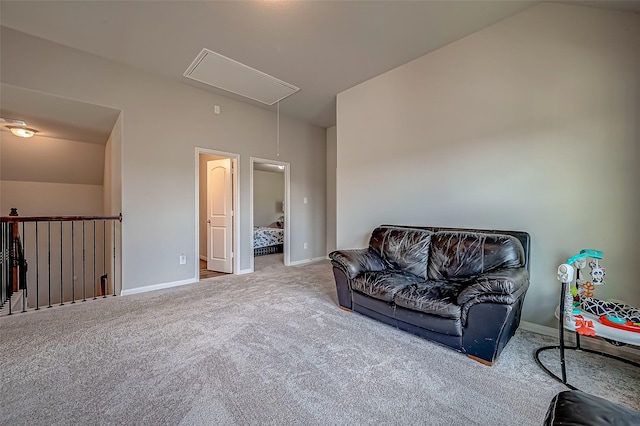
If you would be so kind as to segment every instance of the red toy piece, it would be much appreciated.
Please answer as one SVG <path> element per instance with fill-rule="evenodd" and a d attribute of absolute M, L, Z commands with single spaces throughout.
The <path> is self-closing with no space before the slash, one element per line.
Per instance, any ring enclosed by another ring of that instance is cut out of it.
<path fill-rule="evenodd" d="M 640 326 L 636 325 L 627 319 L 625 323 L 617 323 L 612 321 L 608 319 L 606 315 L 599 316 L 599 322 L 609 327 L 617 328 L 622 330 L 631 332 L 640 333 Z"/>
<path fill-rule="evenodd" d="M 581 315 L 575 315 L 575 331 L 581 335 L 590 336 L 596 336 L 596 333 L 593 327 L 593 323 L 591 320 L 587 320 Z"/>

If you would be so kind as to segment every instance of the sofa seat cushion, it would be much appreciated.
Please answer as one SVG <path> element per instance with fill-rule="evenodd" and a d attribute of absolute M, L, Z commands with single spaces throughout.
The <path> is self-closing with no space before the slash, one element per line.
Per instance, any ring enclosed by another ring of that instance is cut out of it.
<path fill-rule="evenodd" d="M 460 319 L 461 315 L 461 307 L 455 303 L 462 288 L 462 284 L 453 282 L 430 280 L 425 282 L 417 283 L 412 284 L 401 289 L 395 294 L 394 301 L 396 305 L 416 311 L 451 319 Z"/>
<path fill-rule="evenodd" d="M 388 269 L 387 270 L 375 272 L 364 272 L 352 280 L 351 284 L 352 290 L 360 292 L 374 298 L 388 302 L 392 302 L 396 293 L 409 285 L 422 281 L 420 277 L 400 271 Z"/>

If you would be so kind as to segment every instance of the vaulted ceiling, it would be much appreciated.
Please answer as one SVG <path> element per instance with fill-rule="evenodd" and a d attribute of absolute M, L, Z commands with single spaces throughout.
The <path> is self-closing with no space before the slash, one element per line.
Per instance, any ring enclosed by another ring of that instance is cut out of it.
<path fill-rule="evenodd" d="M 207 48 L 302 89 L 281 102 L 280 113 L 323 127 L 335 126 L 335 97 L 340 92 L 464 37 L 534 5 L 540 1 L 289 1 L 283 0 L 235 1 L 21 1 L 1 0 L 0 7 L 1 25 L 195 86 L 267 108 L 274 108 L 186 79 L 183 73 L 202 49 Z M 565 3 L 611 8 L 639 12 L 640 1 L 574 1 Z M 0 107 L 11 110 L 10 97 L 1 96 Z"/>

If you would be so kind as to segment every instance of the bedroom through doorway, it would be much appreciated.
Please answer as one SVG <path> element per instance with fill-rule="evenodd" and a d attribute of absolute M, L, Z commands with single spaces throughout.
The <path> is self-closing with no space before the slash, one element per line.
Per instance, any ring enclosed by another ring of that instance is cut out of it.
<path fill-rule="evenodd" d="M 265 159 L 251 158 L 251 206 L 253 258 L 252 265 L 252 270 L 256 271 L 277 264 L 289 264 L 289 247 L 288 200 L 289 164 Z"/>

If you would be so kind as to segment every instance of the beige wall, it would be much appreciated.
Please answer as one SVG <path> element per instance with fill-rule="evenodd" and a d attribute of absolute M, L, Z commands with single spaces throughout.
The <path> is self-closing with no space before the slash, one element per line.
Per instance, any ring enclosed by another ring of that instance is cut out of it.
<path fill-rule="evenodd" d="M 115 123 L 104 150 L 104 157 L 103 200 L 104 204 L 103 209 L 104 215 L 119 215 L 122 211 L 122 142 L 122 113 L 120 113 Z M 112 222 L 112 226 L 115 227 L 115 232 L 110 232 L 106 237 L 106 246 L 109 253 L 116 254 L 107 257 L 106 268 L 108 272 L 108 285 L 112 292 L 115 284 L 115 293 L 119 294 L 122 288 L 122 279 L 121 242 L 122 238 L 121 233 L 121 224 L 118 222 Z"/>
<path fill-rule="evenodd" d="M 526 230 L 532 235 L 531 286 L 524 305 L 523 320 L 552 326 L 560 288 L 556 276 L 557 265 L 583 248 L 603 249 L 607 286 L 598 290 L 597 297 L 614 297 L 640 306 L 640 286 L 636 285 L 639 232 L 637 216 L 640 203 L 638 156 L 640 106 L 640 15 L 558 4 L 541 4 L 405 65 L 337 95 L 337 247 L 363 247 L 373 226 L 385 223 Z"/>
<path fill-rule="evenodd" d="M 103 215 L 103 185 L 95 185 L 33 182 L 4 181 L 0 182 L 0 210 L 3 216 L 8 215 L 11 207 L 18 208 L 19 216 L 53 216 L 76 215 Z"/>
<path fill-rule="evenodd" d="M 274 111 L 240 102 L 146 73 L 76 50 L 2 27 L 1 79 L 4 83 L 68 98 L 122 110 L 122 179 L 123 289 L 130 290 L 150 286 L 197 281 L 198 246 L 194 156 L 196 147 L 240 154 L 240 270 L 249 270 L 253 249 L 245 242 L 250 240 L 249 193 L 249 156 L 289 162 L 291 166 L 291 179 L 292 261 L 325 256 L 325 130 L 281 115 L 280 124 L 280 157 L 276 155 L 276 115 Z M 187 254 L 187 265 L 179 265 L 180 253 Z M 221 115 L 213 114 L 213 105 L 221 105 Z M 310 250 L 303 250 L 301 241 L 308 241 Z M 308 197 L 311 204 L 303 205 L 303 197 Z"/>
<path fill-rule="evenodd" d="M 0 134 L 0 214 L 8 215 L 9 209 L 15 207 L 21 216 L 97 215 L 102 215 L 105 201 L 103 197 L 103 185 L 105 157 L 105 146 L 86 142 L 46 137 L 37 135 L 28 139 L 17 137 L 3 130 Z"/>
<path fill-rule="evenodd" d="M 327 254 L 336 249 L 336 187 L 337 143 L 337 129 L 335 126 L 327 129 L 327 138 L 326 143 L 327 155 L 327 168 L 326 172 L 327 176 L 327 212 L 326 225 L 327 233 L 326 246 Z"/>
<path fill-rule="evenodd" d="M 121 203 L 122 197 L 122 115 L 121 113 L 116 122 L 105 147 L 104 172 L 104 215 L 116 215 L 122 212 L 122 207 Z"/>
<path fill-rule="evenodd" d="M 253 206 L 254 216 L 254 226 L 268 226 L 279 219 L 284 213 L 282 209 L 284 198 L 284 173 L 278 173 L 258 170 L 254 170 Z"/>
<path fill-rule="evenodd" d="M 0 173 L 0 179 L 12 181 L 47 182 L 99 185 L 103 185 L 105 154 L 105 145 L 41 136 L 37 135 L 28 139 L 18 137 L 2 130 L 0 136 L 1 140 Z"/>

